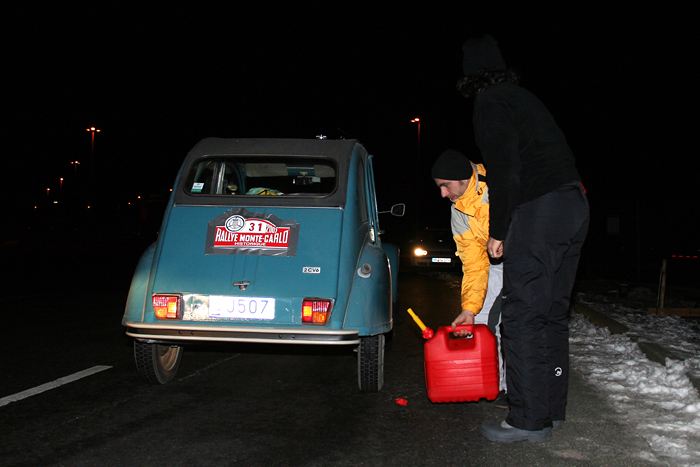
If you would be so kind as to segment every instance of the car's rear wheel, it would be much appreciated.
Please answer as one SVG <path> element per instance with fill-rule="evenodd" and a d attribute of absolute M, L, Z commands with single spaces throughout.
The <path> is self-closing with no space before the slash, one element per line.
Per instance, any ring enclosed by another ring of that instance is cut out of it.
<path fill-rule="evenodd" d="M 182 358 L 183 350 L 181 346 L 146 343 L 134 341 L 134 353 L 137 370 L 140 376 L 145 382 L 153 384 L 165 384 L 173 380 L 178 370 Z"/>
<path fill-rule="evenodd" d="M 385 337 L 382 333 L 378 335 L 361 337 L 358 349 L 358 381 L 360 390 L 367 392 L 374 392 L 378 391 L 382 388 L 384 380 L 384 363 Z"/>

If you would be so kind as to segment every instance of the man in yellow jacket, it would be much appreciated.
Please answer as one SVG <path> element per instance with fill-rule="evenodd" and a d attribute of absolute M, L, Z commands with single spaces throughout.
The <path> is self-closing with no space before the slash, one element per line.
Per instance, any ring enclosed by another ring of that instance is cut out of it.
<path fill-rule="evenodd" d="M 489 237 L 489 206 L 488 187 L 486 181 L 486 170 L 482 164 L 473 164 L 467 157 L 455 150 L 449 149 L 442 153 L 432 167 L 431 175 L 441 192 L 441 197 L 452 200 L 451 219 L 451 226 L 458 254 L 462 262 L 463 276 L 461 290 L 461 311 L 452 323 L 452 327 L 465 324 L 487 324 L 496 337 L 498 346 L 500 383 L 499 405 L 505 408 L 505 366 L 501 355 L 500 322 L 500 295 L 502 284 L 503 268 L 501 262 L 490 259 L 487 250 L 487 244 Z M 467 331 L 457 331 L 457 335 L 467 335 Z"/>

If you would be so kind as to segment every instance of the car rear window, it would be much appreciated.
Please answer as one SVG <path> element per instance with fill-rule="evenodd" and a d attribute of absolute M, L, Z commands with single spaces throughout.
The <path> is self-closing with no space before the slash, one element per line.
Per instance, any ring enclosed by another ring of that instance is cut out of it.
<path fill-rule="evenodd" d="M 326 196 L 332 194 L 337 188 L 337 168 L 335 160 L 313 157 L 285 156 L 207 156 L 195 162 L 187 176 L 184 188 L 187 193 L 194 196 L 200 195 L 243 196 Z"/>

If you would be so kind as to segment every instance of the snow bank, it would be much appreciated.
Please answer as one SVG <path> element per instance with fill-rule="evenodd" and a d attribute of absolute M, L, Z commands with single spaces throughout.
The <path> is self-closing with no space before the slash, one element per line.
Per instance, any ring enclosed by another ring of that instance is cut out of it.
<path fill-rule="evenodd" d="M 651 451 L 638 453 L 639 458 L 679 466 L 700 466 L 700 397 L 687 375 L 691 366 L 698 364 L 697 358 L 683 361 L 667 359 L 666 366 L 650 361 L 628 335 L 611 335 L 607 329 L 598 328 L 581 315 L 573 314 L 570 324 L 571 365 L 586 376 L 591 383 L 602 390 L 619 416 L 649 443 Z M 683 322 L 678 319 L 652 315 L 646 316 L 639 314 L 630 322 L 617 317 L 627 325 L 636 320 L 637 326 L 630 326 L 632 332 L 644 330 L 654 335 L 655 342 L 663 345 L 671 343 L 687 352 L 700 353 L 700 347 L 684 339 L 694 334 L 683 334 Z M 587 300 L 587 305 L 596 307 L 595 300 Z"/>

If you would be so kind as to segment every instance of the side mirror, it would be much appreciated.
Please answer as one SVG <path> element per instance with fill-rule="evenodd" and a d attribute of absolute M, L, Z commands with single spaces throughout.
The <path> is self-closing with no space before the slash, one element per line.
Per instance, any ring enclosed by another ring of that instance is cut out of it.
<path fill-rule="evenodd" d="M 405 212 L 405 204 L 403 203 L 398 203 L 400 204 L 396 204 L 391 207 L 390 211 L 380 211 L 379 214 L 387 213 L 391 213 L 393 215 L 397 217 L 401 217 L 404 216 Z"/>

